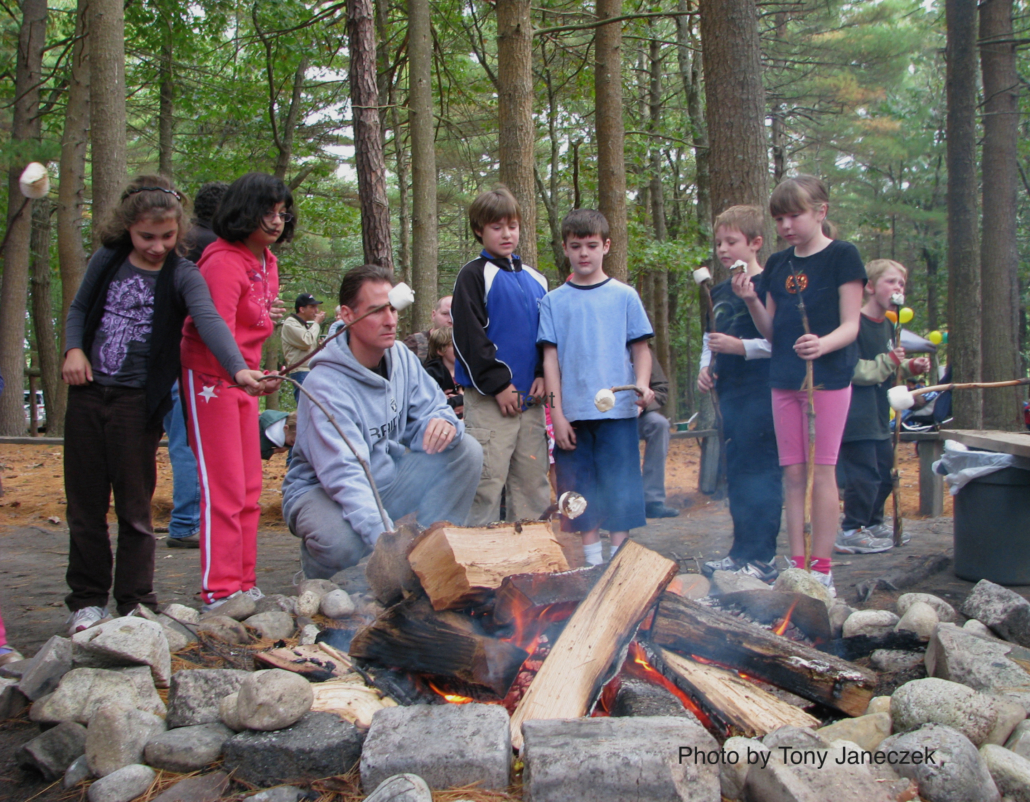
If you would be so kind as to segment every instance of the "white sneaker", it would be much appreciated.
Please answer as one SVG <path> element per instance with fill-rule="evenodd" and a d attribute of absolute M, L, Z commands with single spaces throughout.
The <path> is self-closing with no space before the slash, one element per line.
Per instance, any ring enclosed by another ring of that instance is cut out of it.
<path fill-rule="evenodd" d="M 893 523 L 883 522 L 878 525 L 867 527 L 868 531 L 876 538 L 885 538 L 890 539 L 893 543 Z M 904 545 L 910 542 L 911 538 L 907 531 L 903 530 L 902 539 L 901 543 Z"/>
<path fill-rule="evenodd" d="M 242 590 L 225 597 L 218 599 L 211 603 L 202 605 L 202 612 L 207 613 L 215 611 L 228 601 L 243 594 Z"/>
<path fill-rule="evenodd" d="M 744 566 L 728 556 L 720 560 L 716 560 L 706 561 L 702 566 L 701 570 L 704 575 L 710 577 L 717 571 L 727 571 L 734 572 L 739 570 Z"/>
<path fill-rule="evenodd" d="M 91 606 L 74 611 L 70 616 L 67 622 L 69 636 L 72 636 L 79 632 L 83 631 L 111 618 L 106 609 L 98 606 Z"/>
<path fill-rule="evenodd" d="M 256 585 L 246 591 L 243 591 L 243 594 L 251 598 L 256 602 L 265 597 L 265 595 Z"/>
<path fill-rule="evenodd" d="M 810 575 L 826 587 L 832 599 L 837 597 L 836 592 L 832 577 L 832 571 L 825 574 L 817 571 L 811 570 Z"/>
<path fill-rule="evenodd" d="M 840 531 L 837 536 L 834 547 L 835 552 L 846 554 L 865 554 L 886 552 L 894 547 L 893 538 L 882 538 L 874 537 L 871 531 L 862 527 L 854 530 Z"/>

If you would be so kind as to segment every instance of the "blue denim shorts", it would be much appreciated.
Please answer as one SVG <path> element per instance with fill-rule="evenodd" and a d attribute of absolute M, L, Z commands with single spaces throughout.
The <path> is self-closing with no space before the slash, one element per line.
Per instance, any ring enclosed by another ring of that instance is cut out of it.
<path fill-rule="evenodd" d="M 568 451 L 555 447 L 554 456 L 559 494 L 572 490 L 584 496 L 588 504 L 586 511 L 579 518 L 563 521 L 563 531 L 585 532 L 601 527 L 610 532 L 626 531 L 646 525 L 644 493 L 641 469 L 637 421 L 636 417 L 622 419 L 577 421 L 571 422 L 576 436 L 576 448 Z"/>

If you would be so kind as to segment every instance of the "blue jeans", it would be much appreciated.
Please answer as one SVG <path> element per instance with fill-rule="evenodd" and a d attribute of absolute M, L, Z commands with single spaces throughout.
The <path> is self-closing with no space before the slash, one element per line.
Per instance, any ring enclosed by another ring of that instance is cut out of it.
<path fill-rule="evenodd" d="M 169 537 L 178 539 L 197 534 L 200 528 L 200 493 L 197 464 L 188 442 L 185 420 L 179 396 L 179 387 L 177 381 L 172 389 L 173 407 L 165 416 L 164 425 L 168 440 L 168 449 L 173 472 L 173 507 L 169 528 Z"/>
<path fill-rule="evenodd" d="M 307 377 L 310 371 L 306 370 L 304 371 L 300 371 L 289 374 L 289 378 L 296 380 L 301 385 Z M 293 392 L 295 404 L 299 403 L 300 388 L 296 385 L 293 385 Z"/>

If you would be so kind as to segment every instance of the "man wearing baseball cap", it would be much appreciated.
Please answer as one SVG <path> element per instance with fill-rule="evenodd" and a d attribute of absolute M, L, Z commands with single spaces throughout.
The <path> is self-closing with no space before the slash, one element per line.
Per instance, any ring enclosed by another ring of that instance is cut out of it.
<path fill-rule="evenodd" d="M 303 358 L 317 346 L 320 332 L 320 326 L 325 317 L 325 312 L 319 308 L 321 302 L 309 293 L 301 293 L 295 300 L 295 312 L 285 319 L 282 326 L 281 337 L 282 351 L 287 365 L 291 365 Z M 311 368 L 306 362 L 288 375 L 302 384 Z M 295 402 L 299 395 L 299 389 L 294 385 Z"/>

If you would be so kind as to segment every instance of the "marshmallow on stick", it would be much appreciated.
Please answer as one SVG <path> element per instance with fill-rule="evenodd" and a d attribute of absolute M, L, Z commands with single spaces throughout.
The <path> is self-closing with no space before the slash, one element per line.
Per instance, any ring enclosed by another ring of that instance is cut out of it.
<path fill-rule="evenodd" d="M 703 266 L 693 271 L 693 277 L 696 284 L 701 285 L 712 279 L 711 273 L 707 267 Z"/>
<path fill-rule="evenodd" d="M 584 513 L 587 507 L 587 501 L 583 496 L 573 491 L 567 491 L 559 497 L 558 502 L 559 512 L 570 519 L 575 519 Z"/>
<path fill-rule="evenodd" d="M 402 282 L 394 286 L 388 293 L 388 299 L 392 307 L 398 312 L 402 311 L 410 306 L 414 303 L 415 297 L 411 288 L 406 283 Z"/>
<path fill-rule="evenodd" d="M 33 162 L 28 164 L 19 179 L 19 187 L 22 194 L 28 199 L 41 199 L 49 193 L 50 185 L 48 172 L 45 166 L 37 162 Z"/>

